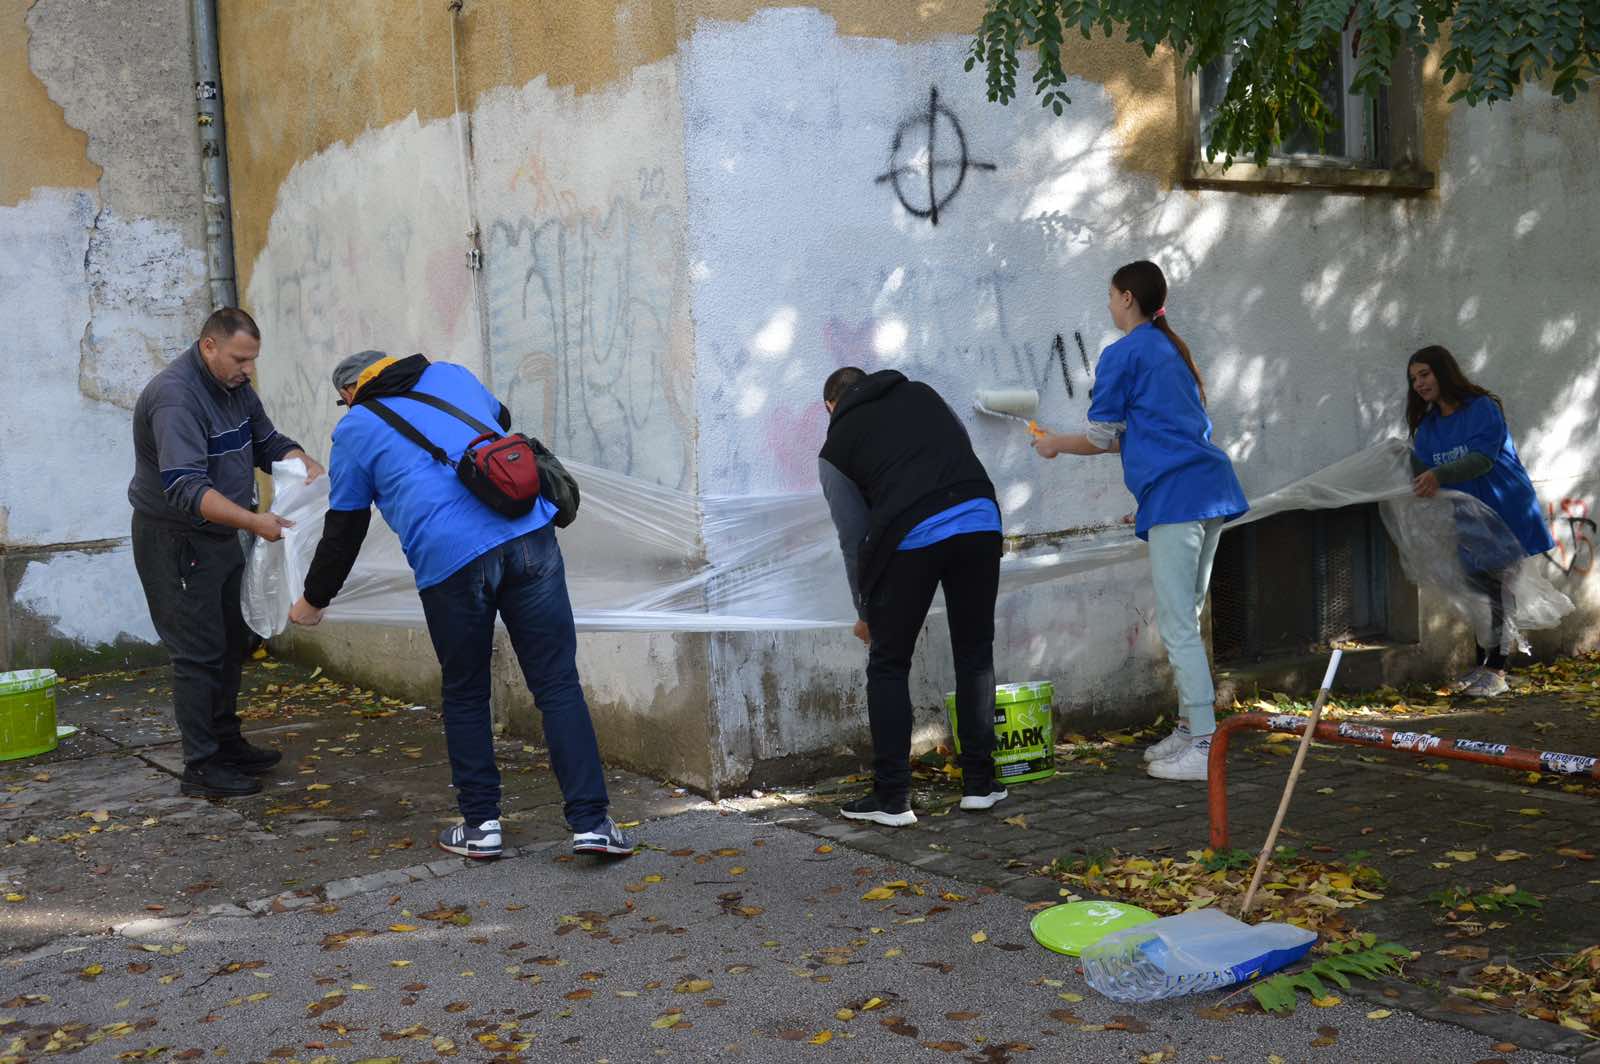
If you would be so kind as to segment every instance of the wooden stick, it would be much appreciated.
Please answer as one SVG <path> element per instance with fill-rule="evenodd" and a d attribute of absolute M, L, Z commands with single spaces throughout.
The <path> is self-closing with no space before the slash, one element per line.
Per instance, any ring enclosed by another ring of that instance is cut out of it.
<path fill-rule="evenodd" d="M 1342 650 L 1335 649 L 1314 704 L 1311 717 L 1305 728 L 1275 817 L 1258 860 L 1239 915 L 1242 920 L 1251 908 L 1287 812 L 1295 785 L 1300 774 L 1342 655 Z"/>

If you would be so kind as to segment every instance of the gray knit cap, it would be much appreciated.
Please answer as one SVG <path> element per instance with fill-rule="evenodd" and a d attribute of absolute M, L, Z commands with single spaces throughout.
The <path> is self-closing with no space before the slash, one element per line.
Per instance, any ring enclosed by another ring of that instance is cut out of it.
<path fill-rule="evenodd" d="M 389 356 L 386 352 L 375 350 L 366 350 L 348 356 L 339 362 L 332 371 L 332 382 L 337 390 L 354 387 L 363 371 L 375 363 Z"/>

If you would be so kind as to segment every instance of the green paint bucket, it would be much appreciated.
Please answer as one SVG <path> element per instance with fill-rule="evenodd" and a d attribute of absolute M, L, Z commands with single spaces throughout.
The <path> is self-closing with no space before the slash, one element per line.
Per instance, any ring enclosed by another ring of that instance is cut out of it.
<path fill-rule="evenodd" d="M 58 677 L 52 669 L 37 669 L 0 673 L 0 761 L 23 758 L 54 750 L 57 744 L 55 685 Z"/>
<path fill-rule="evenodd" d="M 993 756 L 997 780 L 1005 785 L 1048 778 L 1055 773 L 1052 708 L 1053 684 L 1048 681 L 998 685 L 995 689 L 995 718 L 996 745 Z M 955 693 L 946 695 L 947 712 L 956 752 L 960 754 L 960 743 L 956 723 Z"/>

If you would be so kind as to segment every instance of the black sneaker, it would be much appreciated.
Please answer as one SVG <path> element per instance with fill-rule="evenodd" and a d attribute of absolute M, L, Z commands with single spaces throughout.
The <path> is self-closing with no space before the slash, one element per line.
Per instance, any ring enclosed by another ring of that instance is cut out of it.
<path fill-rule="evenodd" d="M 498 819 L 485 821 L 473 828 L 462 822 L 442 831 L 437 839 L 439 847 L 448 852 L 469 858 L 484 859 L 500 857 L 502 850 L 502 830 Z"/>
<path fill-rule="evenodd" d="M 884 800 L 874 793 L 841 806 L 841 815 L 847 819 L 868 821 L 891 827 L 901 827 L 913 825 L 918 821 L 910 806 L 909 798 L 903 797 L 897 800 Z"/>
<path fill-rule="evenodd" d="M 257 794 L 263 789 L 260 782 L 231 765 L 214 759 L 209 761 L 187 765 L 180 781 L 180 793 L 186 796 L 209 798 L 223 798 L 242 797 Z"/>
<path fill-rule="evenodd" d="M 219 754 L 217 760 L 232 766 L 245 773 L 254 774 L 263 774 L 268 772 L 282 760 L 281 750 L 258 747 L 241 738 L 237 742 L 225 746 Z"/>
<path fill-rule="evenodd" d="M 608 816 L 601 824 L 587 831 L 574 833 L 572 845 L 574 853 L 630 857 L 636 850 L 636 841 L 616 824 L 613 819 Z"/>

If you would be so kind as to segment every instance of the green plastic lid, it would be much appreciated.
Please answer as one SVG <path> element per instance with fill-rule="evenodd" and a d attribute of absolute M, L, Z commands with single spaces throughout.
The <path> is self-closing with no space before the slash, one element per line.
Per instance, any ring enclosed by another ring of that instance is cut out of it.
<path fill-rule="evenodd" d="M 1156 914 L 1142 908 L 1114 901 L 1096 900 L 1065 903 L 1039 912 L 1031 922 L 1031 930 L 1037 941 L 1051 951 L 1077 957 L 1082 950 L 1112 933 L 1156 920 Z"/>
<path fill-rule="evenodd" d="M 0 696 L 25 693 L 50 688 L 57 682 L 57 676 L 53 669 L 33 669 L 0 673 Z"/>

